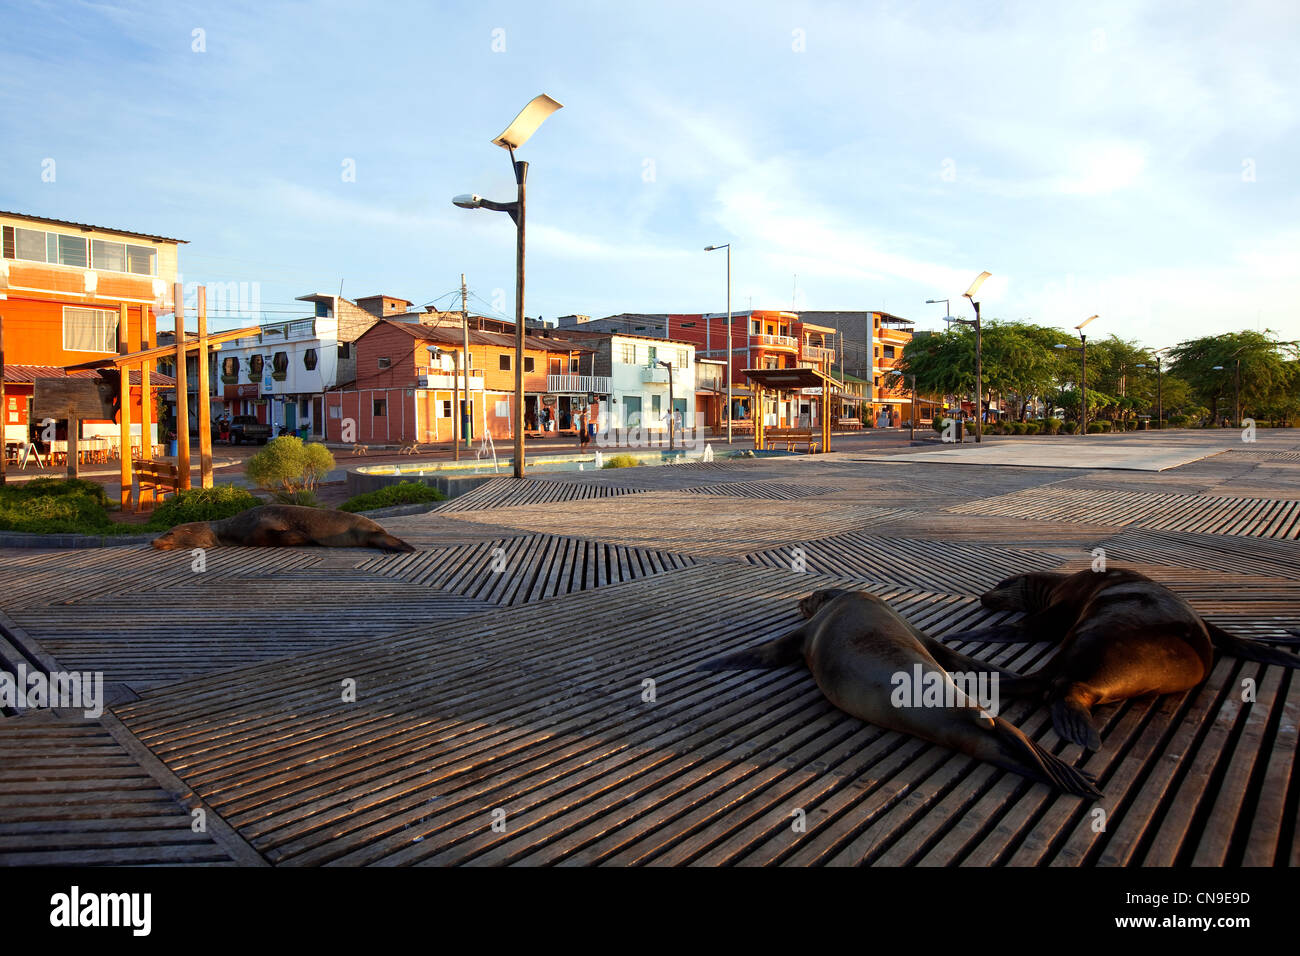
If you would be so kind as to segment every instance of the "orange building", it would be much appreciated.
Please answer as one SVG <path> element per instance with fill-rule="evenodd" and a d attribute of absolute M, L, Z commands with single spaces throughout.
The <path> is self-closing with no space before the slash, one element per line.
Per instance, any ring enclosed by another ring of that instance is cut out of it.
<path fill-rule="evenodd" d="M 31 438 L 33 385 L 37 379 L 65 377 L 64 368 L 157 344 L 155 314 L 172 309 L 172 287 L 177 275 L 177 249 L 182 240 L 10 212 L 0 212 L 0 320 L 3 324 L 6 396 L 4 406 L 5 439 L 13 443 Z M 108 421 L 84 421 L 81 435 L 116 435 L 116 428 Z M 131 396 L 133 429 L 138 433 L 141 419 L 139 388 Z M 159 388 L 173 388 L 171 380 L 156 375 L 150 384 Z M 126 329 L 119 329 L 122 306 L 126 306 Z M 63 423 L 59 423 L 57 438 L 67 437 Z"/>
<path fill-rule="evenodd" d="M 494 441 L 513 437 L 515 335 L 470 328 L 467 364 L 460 328 L 383 319 L 356 340 L 356 380 L 326 393 L 326 433 L 328 441 L 384 444 L 448 441 L 453 439 L 454 413 L 469 410 L 471 439 L 490 433 Z M 526 423 L 531 430 L 544 408 L 559 414 L 558 396 L 548 392 L 548 379 L 554 370 L 577 372 L 591 351 L 568 341 L 525 335 L 524 379 Z M 461 388 L 459 410 L 453 408 L 457 386 Z M 558 428 L 571 427 L 557 417 Z"/>

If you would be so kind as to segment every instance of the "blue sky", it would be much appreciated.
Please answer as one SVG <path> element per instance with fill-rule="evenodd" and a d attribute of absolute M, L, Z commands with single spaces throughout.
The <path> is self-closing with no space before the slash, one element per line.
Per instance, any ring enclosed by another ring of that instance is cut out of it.
<path fill-rule="evenodd" d="M 702 252 L 706 244 L 732 242 L 734 308 L 883 309 L 935 328 L 943 310 L 924 299 L 957 298 L 980 270 L 994 273 L 982 291 L 984 317 L 1025 318 L 1066 328 L 1095 312 L 1094 335 L 1118 334 L 1156 346 L 1226 329 L 1264 327 L 1300 339 L 1299 69 L 1300 5 L 1277 3 L 395 3 L 6 3 L 0 4 L 0 208 L 186 238 L 180 259 L 185 281 L 257 283 L 268 318 L 303 311 L 292 300 L 305 292 L 386 293 L 447 306 L 465 271 L 477 311 L 514 314 L 514 232 L 506 215 L 453 208 L 449 197 L 465 191 L 508 200 L 514 188 L 506 153 L 489 142 L 533 95 L 544 91 L 565 104 L 518 154 L 530 162 L 527 314 L 723 310 L 726 290 L 724 254 Z M 55 182 L 41 181 L 44 159 L 56 160 Z"/>

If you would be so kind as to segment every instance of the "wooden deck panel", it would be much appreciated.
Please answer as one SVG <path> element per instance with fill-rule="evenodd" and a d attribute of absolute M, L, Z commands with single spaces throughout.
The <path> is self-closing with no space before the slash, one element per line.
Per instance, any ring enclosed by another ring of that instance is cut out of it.
<path fill-rule="evenodd" d="M 217 846 L 225 859 L 187 860 L 190 844 L 153 852 L 160 862 L 224 862 L 245 851 L 275 864 L 1110 865 L 1299 863 L 1295 758 L 1300 681 L 1283 669 L 1225 658 L 1201 689 L 1097 710 L 1104 748 L 1092 755 L 1056 740 L 1046 710 L 1027 700 L 1004 703 L 1003 714 L 1063 758 L 1099 774 L 1107 827 L 1094 829 L 1093 805 L 926 743 L 862 724 L 829 706 L 804 670 L 703 673 L 693 666 L 721 652 L 777 636 L 799 621 L 794 600 L 819 586 L 865 586 L 936 635 L 1000 619 L 973 600 L 994 579 L 1025 567 L 1087 567 L 1094 547 L 1173 586 L 1209 617 L 1243 635 L 1273 633 L 1300 617 L 1292 498 L 1296 444 L 1271 437 L 1264 445 L 1155 474 L 856 462 L 841 454 L 558 475 L 486 484 L 462 505 L 382 521 L 421 552 L 210 550 L 208 572 L 195 576 L 181 556 L 142 549 L 0 555 L 0 594 L 42 649 L 131 678 L 143 697 L 112 708 L 138 752 L 103 753 L 92 763 L 23 746 L 12 751 L 14 773 L 39 773 L 62 810 L 29 785 L 0 806 L 0 850 L 39 855 L 23 862 L 132 861 L 147 834 L 178 810 L 173 793 L 190 789 L 237 838 Z M 1046 645 L 963 646 L 963 651 L 1023 672 L 1045 659 Z M 85 805 L 117 792 L 116 816 L 84 820 Z M 791 547 L 804 547 L 810 573 L 788 571 Z M 234 591 L 249 594 L 261 617 L 231 606 Z M 1257 679 L 1258 701 L 1240 703 L 1240 680 Z M 168 594 L 180 597 L 188 613 L 157 613 Z M 0 720 L 0 755 L 5 725 L 35 726 L 41 716 Z M 179 777 L 152 803 L 160 771 Z M 284 594 L 310 595 L 310 609 L 275 599 Z M 341 684 L 357 681 L 357 703 L 342 702 Z M 641 701 L 644 679 L 656 681 L 656 702 Z M 505 832 L 491 828 L 493 809 L 506 810 Z M 805 813 L 807 833 L 791 830 L 794 809 Z M 497 547 L 508 570 L 490 572 Z"/>

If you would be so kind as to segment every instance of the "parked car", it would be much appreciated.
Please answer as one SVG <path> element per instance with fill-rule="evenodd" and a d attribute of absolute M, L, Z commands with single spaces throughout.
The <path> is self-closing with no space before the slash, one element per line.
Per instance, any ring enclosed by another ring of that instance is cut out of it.
<path fill-rule="evenodd" d="M 243 416 L 236 416 L 231 420 L 230 429 L 230 442 L 235 445 L 255 441 L 260 445 L 265 445 L 271 436 L 271 426 L 259 422 L 255 416 L 245 415 Z"/>

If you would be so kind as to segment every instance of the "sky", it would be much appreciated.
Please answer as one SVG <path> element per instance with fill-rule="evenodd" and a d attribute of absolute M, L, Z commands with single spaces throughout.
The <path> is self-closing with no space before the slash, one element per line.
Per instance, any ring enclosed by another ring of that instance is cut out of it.
<path fill-rule="evenodd" d="M 732 243 L 732 308 L 882 310 L 940 328 L 947 297 L 953 315 L 973 315 L 960 295 L 981 270 L 993 273 L 980 292 L 982 316 L 1068 327 L 1098 313 L 1089 331 L 1161 347 L 1195 336 L 1255 327 L 1300 340 L 1300 69 L 1300 4 L 1281 2 L 957 3 L 657 2 L 94 3 L 0 1 L 0 209 L 184 238 L 179 258 L 184 282 L 246 283 L 247 296 L 212 324 L 221 328 L 307 312 L 294 298 L 307 293 L 382 294 L 458 309 L 460 274 L 466 273 L 474 313 L 515 315 L 515 230 L 505 214 L 452 207 L 456 193 L 512 200 L 515 186 L 506 151 L 490 143 L 533 96 L 545 92 L 564 104 L 516 154 L 528 162 L 527 315 L 724 311 L 727 303 L 726 254 L 704 246 Z"/>

